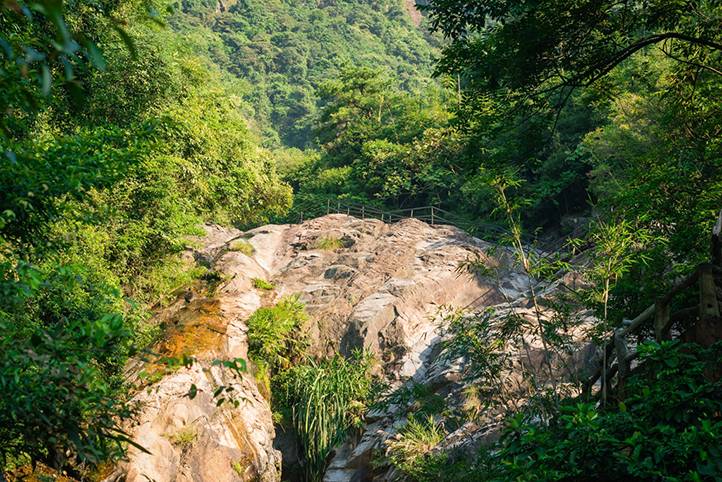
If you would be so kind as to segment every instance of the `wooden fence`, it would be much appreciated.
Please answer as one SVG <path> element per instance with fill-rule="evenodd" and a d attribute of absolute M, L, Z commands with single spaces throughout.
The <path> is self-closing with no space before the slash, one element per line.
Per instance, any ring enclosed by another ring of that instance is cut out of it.
<path fill-rule="evenodd" d="M 597 370 L 584 384 L 583 393 L 589 398 L 596 396 L 593 392 L 595 386 L 601 378 L 600 387 L 596 395 L 614 390 L 618 398 L 624 398 L 625 381 L 631 370 L 631 365 L 638 355 L 636 351 L 630 349 L 628 339 L 635 334 L 639 338 L 640 332 L 645 328 L 653 330 L 655 339 L 659 341 L 671 339 L 671 328 L 676 325 L 685 340 L 707 345 L 722 339 L 722 321 L 720 317 L 720 301 L 718 297 L 718 290 L 722 285 L 722 210 L 720 212 L 712 233 L 711 248 L 711 262 L 700 264 L 694 272 L 679 281 L 664 295 L 633 319 L 624 321 L 621 327 L 616 328 L 604 347 L 604 357 Z M 672 312 L 671 307 L 675 297 L 697 284 L 700 298 L 695 305 Z"/>

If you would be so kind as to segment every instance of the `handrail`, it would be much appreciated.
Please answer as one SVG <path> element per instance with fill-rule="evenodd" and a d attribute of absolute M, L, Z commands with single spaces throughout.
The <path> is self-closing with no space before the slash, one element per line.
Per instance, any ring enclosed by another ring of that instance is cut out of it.
<path fill-rule="evenodd" d="M 509 231 L 499 225 L 492 223 L 476 223 L 458 219 L 456 214 L 433 205 L 421 206 L 389 210 L 350 201 L 338 199 L 334 201 L 327 199 L 326 208 L 326 214 L 341 213 L 359 215 L 363 218 L 374 218 L 389 222 L 395 222 L 409 218 L 427 221 L 430 225 L 444 224 L 451 225 L 470 232 L 482 232 L 503 235 L 510 235 Z M 304 221 L 304 211 L 300 212 L 300 221 Z M 313 209 L 308 210 L 318 214 L 318 205 Z"/>
<path fill-rule="evenodd" d="M 717 295 L 717 277 L 722 276 L 722 256 L 719 249 L 722 244 L 722 209 L 712 232 L 712 243 L 711 262 L 701 264 L 690 274 L 677 282 L 661 297 L 632 320 L 624 320 L 623 325 L 615 329 L 609 340 L 604 344 L 603 349 L 605 355 L 594 373 L 583 385 L 582 394 L 587 397 L 591 396 L 592 388 L 601 377 L 603 386 L 611 387 L 612 378 L 617 375 L 617 391 L 620 397 L 624 396 L 625 377 L 629 374 L 632 360 L 636 358 L 637 352 L 629 350 L 626 341 L 626 337 L 637 333 L 652 320 L 656 341 L 669 340 L 673 322 L 689 320 L 691 314 L 702 322 L 711 320 L 716 323 L 722 322 L 720 315 L 721 308 Z M 699 284 L 699 305 L 682 309 L 671 314 L 671 303 L 676 295 L 693 286 L 695 282 Z M 615 358 L 617 363 L 613 364 Z"/>

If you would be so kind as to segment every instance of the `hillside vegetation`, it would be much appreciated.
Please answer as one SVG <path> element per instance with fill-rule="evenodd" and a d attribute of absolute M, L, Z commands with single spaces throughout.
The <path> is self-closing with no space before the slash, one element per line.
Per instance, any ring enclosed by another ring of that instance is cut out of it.
<path fill-rule="evenodd" d="M 137 445 L 122 428 L 138 416 L 122 369 L 162 336 L 162 327 L 148 322 L 153 313 L 197 284 L 218 282 L 220 275 L 182 255 L 207 222 L 242 229 L 321 215 L 335 202 L 355 202 L 386 209 L 439 205 L 470 226 L 492 221 L 504 227 L 505 237 L 493 240 L 509 247 L 528 282 L 527 303 L 536 309 L 534 331 L 546 348 L 564 345 L 570 312 L 583 310 L 596 317 L 588 335 L 600 344 L 710 258 L 710 235 L 722 204 L 722 7 L 719 2 L 694 0 L 531 2 L 436 0 L 420 2 L 424 17 L 409 15 L 409 3 L 401 0 L 7 0 L 0 7 L 0 472 L 15 475 L 39 463 L 82 480 Z M 507 419 L 502 440 L 470 458 L 433 450 L 449 428 L 428 417 L 409 420 L 385 461 L 411 480 L 681 480 L 718 480 L 722 475 L 719 343 L 704 347 L 673 341 L 640 345 L 641 368 L 629 378 L 628 391 L 597 403 L 539 385 L 531 403 Z M 361 422 L 359 411 L 371 405 L 370 360 L 310 359 L 290 339 L 304 316 L 287 325 L 275 323 L 278 313 L 269 308 L 255 315 L 251 355 L 267 378 L 277 371 L 286 421 L 304 440 L 307 479 L 320 479 L 333 447 Z M 578 270 L 583 283 L 550 320 L 541 316 L 534 284 Z M 495 357 L 483 323 L 474 323 L 453 340 L 460 356 L 480 360 L 480 373 L 490 373 Z M 571 253 L 585 252 L 583 268 L 527 248 L 535 239 L 573 237 L 565 240 Z M 693 327 L 702 315 L 688 308 L 704 297 L 694 287 L 667 304 Z M 470 258 L 458 272 L 490 277 L 484 263 Z M 714 248 L 708 283 L 719 289 L 720 253 Z M 303 404 L 341 386 L 336 404 Z M 345 246 L 340 239 L 326 238 L 311 248 L 332 252 Z M 251 243 L 238 238 L 229 250 L 252 255 Z M 258 277 L 253 286 L 270 296 L 275 284 Z M 164 360 L 175 369 L 194 361 Z M 300 417 L 323 421 L 310 428 Z M 291 357 L 305 363 L 291 368 Z"/>
<path fill-rule="evenodd" d="M 425 89 L 432 74 L 434 56 L 438 54 L 438 43 L 421 30 L 415 28 L 403 4 L 396 0 L 367 1 L 359 0 L 338 2 L 274 0 L 233 0 L 228 2 L 205 1 L 184 1 L 174 6 L 175 12 L 170 21 L 172 28 L 185 37 L 195 40 L 198 53 L 212 60 L 220 69 L 241 80 L 244 90 L 242 97 L 251 107 L 246 113 L 262 134 L 266 146 L 307 148 L 314 145 L 313 121 L 317 113 L 318 98 L 324 82 L 335 79 L 346 66 L 361 66 L 381 68 L 395 76 L 393 91 L 416 91 Z"/>

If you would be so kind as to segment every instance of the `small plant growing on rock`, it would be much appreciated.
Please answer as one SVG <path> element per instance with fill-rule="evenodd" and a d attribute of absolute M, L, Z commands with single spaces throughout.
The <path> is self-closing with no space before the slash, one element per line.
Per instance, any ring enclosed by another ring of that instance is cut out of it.
<path fill-rule="evenodd" d="M 388 453 L 389 462 L 404 474 L 415 480 L 425 472 L 426 466 L 429 462 L 428 458 L 446 457 L 444 454 L 432 455 L 431 452 L 437 445 L 443 441 L 446 435 L 442 426 L 431 417 L 419 420 L 410 416 L 407 424 L 402 428 L 396 438 L 391 439 L 386 442 Z"/>
<path fill-rule="evenodd" d="M 304 346 L 303 339 L 298 332 L 300 328 L 307 319 L 303 303 L 299 301 L 298 297 L 293 296 L 282 298 L 275 306 L 259 308 L 247 321 L 248 331 L 249 355 L 254 362 L 262 361 L 272 370 L 289 366 L 293 358 L 301 354 Z"/>
<path fill-rule="evenodd" d="M 274 284 L 261 278 L 253 278 L 252 283 L 255 288 L 258 289 L 269 291 L 274 289 L 275 288 Z"/>
<path fill-rule="evenodd" d="M 330 236 L 319 237 L 314 243 L 313 246 L 315 249 L 326 250 L 330 251 L 340 249 L 344 247 L 342 240 L 336 237 Z"/>
<path fill-rule="evenodd" d="M 255 251 L 255 249 L 251 243 L 244 239 L 237 239 L 230 242 L 228 250 L 233 251 L 240 252 L 248 256 L 252 256 Z"/>
<path fill-rule="evenodd" d="M 191 425 L 182 428 L 172 435 L 171 442 L 178 446 L 182 449 L 187 449 L 194 443 L 197 438 L 197 431 L 195 427 Z"/>
<path fill-rule="evenodd" d="M 234 471 L 238 476 L 243 477 L 247 474 L 245 474 L 245 469 L 239 460 L 231 463 L 231 466 Z"/>

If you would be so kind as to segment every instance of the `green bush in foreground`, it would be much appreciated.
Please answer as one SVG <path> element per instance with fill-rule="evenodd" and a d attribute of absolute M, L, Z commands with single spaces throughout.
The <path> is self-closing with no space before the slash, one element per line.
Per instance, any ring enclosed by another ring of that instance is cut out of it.
<path fill-rule="evenodd" d="M 722 479 L 722 380 L 718 379 L 722 362 L 722 342 L 706 349 L 697 345 L 669 342 L 661 345 L 646 344 L 639 347 L 643 364 L 628 381 L 627 396 L 623 402 L 610 403 L 605 410 L 593 404 L 570 399 L 562 403 L 559 413 L 546 425 L 539 423 L 532 414 L 519 414 L 511 419 L 500 442 L 483 452 L 477 460 L 448 464 L 437 456 L 420 456 L 392 459 L 393 463 L 414 480 L 425 481 L 477 480 L 481 481 L 536 480 L 591 481 L 622 480 L 712 481 Z"/>
<path fill-rule="evenodd" d="M 63 267 L 54 272 L 42 272 L 21 262 L 15 269 L 7 262 L 0 262 L 0 293 L 4 301 L 0 311 L 0 444 L 0 468 L 7 469 L 32 462 L 41 461 L 54 468 L 64 468 L 72 460 L 75 471 L 87 464 L 95 465 L 105 459 L 122 456 L 127 443 L 132 443 L 121 429 L 121 422 L 133 416 L 136 409 L 123 394 L 119 371 L 127 357 L 133 333 L 119 312 L 115 311 L 113 293 L 77 266 Z"/>

